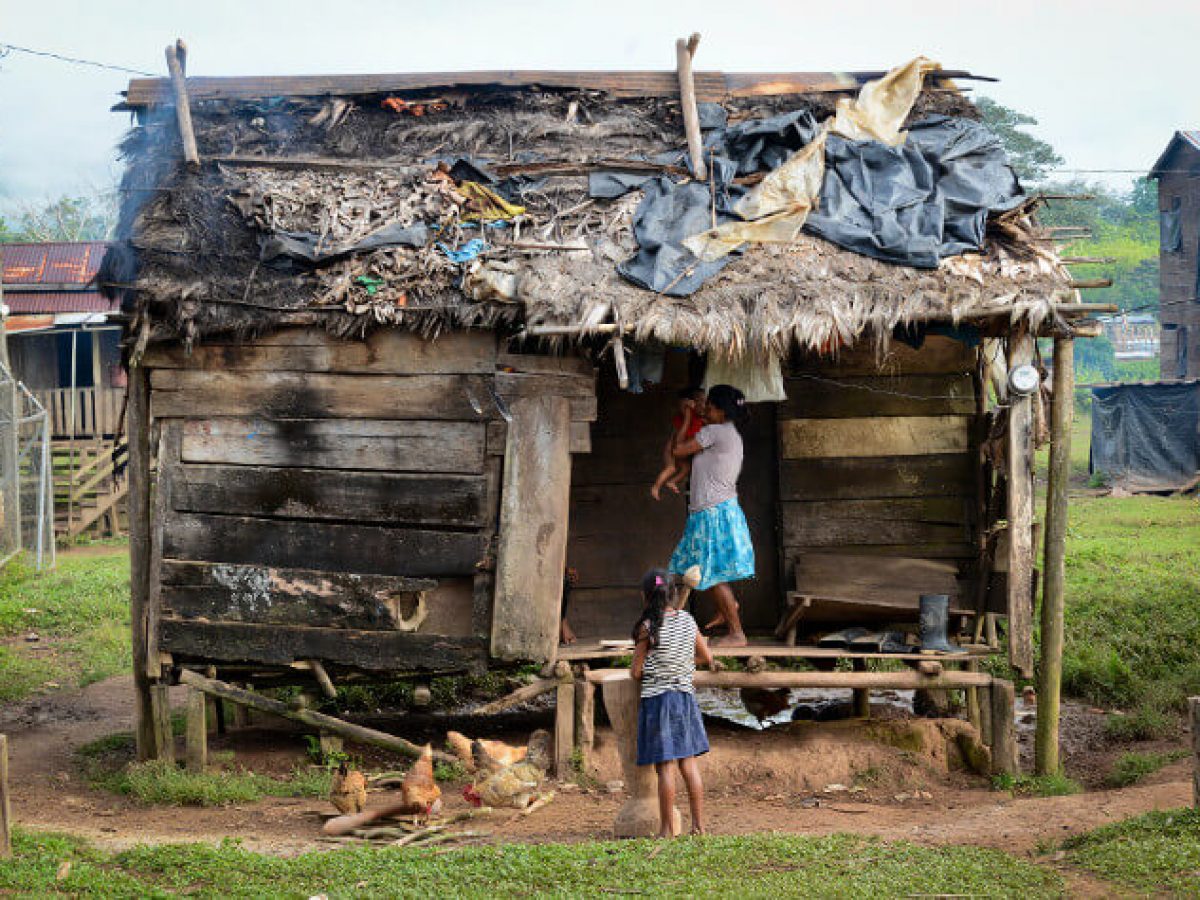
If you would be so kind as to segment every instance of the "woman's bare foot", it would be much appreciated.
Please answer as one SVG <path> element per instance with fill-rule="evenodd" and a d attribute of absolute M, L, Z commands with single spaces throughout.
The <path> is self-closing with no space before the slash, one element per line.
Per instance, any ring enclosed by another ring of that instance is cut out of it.
<path fill-rule="evenodd" d="M 726 624 L 726 620 L 723 614 L 718 612 L 711 621 L 705 624 L 702 630 L 706 632 Z"/>
<path fill-rule="evenodd" d="M 673 493 L 678 494 L 680 493 L 680 488 L 678 483 L 673 481 L 669 481 L 666 486 L 670 489 Z"/>
<path fill-rule="evenodd" d="M 561 643 L 569 645 L 573 644 L 577 641 L 577 637 L 569 624 L 568 620 L 564 618 L 560 623 L 560 637 Z"/>
<path fill-rule="evenodd" d="M 657 501 L 661 499 L 660 492 L 660 487 L 658 484 L 654 484 L 650 490 L 650 493 L 653 499 Z"/>
<path fill-rule="evenodd" d="M 714 638 L 710 644 L 715 647 L 744 647 L 748 645 L 748 641 L 744 632 L 737 632 L 725 636 Z"/>

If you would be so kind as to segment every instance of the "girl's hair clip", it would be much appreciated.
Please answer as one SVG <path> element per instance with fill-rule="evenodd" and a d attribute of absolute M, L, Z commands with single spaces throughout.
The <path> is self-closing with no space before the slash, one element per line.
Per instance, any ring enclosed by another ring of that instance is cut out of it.
<path fill-rule="evenodd" d="M 655 585 L 660 587 L 664 585 L 664 581 L 661 576 L 655 576 Z"/>

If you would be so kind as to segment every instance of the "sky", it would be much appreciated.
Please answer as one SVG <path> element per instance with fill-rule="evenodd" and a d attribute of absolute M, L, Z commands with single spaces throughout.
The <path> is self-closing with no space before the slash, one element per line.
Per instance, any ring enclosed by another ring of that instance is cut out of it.
<path fill-rule="evenodd" d="M 1149 169 L 1176 129 L 1200 127 L 1200 92 L 1196 88 L 1196 39 L 1200 32 L 1200 0 L 977 0 L 960 4 L 917 0 L 845 0 L 824 4 L 769 0 L 662 2 L 542 0 L 458 0 L 441 3 L 368 0 L 0 0 L 0 42 L 164 74 L 163 48 L 180 36 L 189 44 L 188 75 L 235 75 L 450 71 L 477 69 L 674 69 L 674 39 L 700 32 L 695 68 L 731 71 L 880 71 L 922 54 L 953 68 L 998 77 L 999 84 L 969 83 L 980 92 L 1040 120 L 1033 132 L 1055 146 L 1070 169 Z M 110 111 L 131 75 L 12 52 L 0 59 L 0 212 L 59 196 L 111 188 L 121 172 L 114 146 L 131 123 L 128 115 Z M 1136 173 L 1063 173 L 1126 188 Z"/>

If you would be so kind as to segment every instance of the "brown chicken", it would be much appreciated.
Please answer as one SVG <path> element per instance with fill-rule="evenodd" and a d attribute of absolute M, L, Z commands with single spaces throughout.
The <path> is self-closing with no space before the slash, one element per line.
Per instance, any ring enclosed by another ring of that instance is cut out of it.
<path fill-rule="evenodd" d="M 503 742 L 483 739 L 472 740 L 459 732 L 452 731 L 447 733 L 447 742 L 451 750 L 467 770 L 472 772 L 478 769 L 482 761 L 484 770 L 493 771 L 524 759 L 527 752 L 527 747 L 514 747 Z"/>
<path fill-rule="evenodd" d="M 401 785 L 401 795 L 405 804 L 411 807 L 415 813 L 429 815 L 438 812 L 441 807 L 441 791 L 434 778 L 432 748 L 430 744 L 425 744 L 421 754 L 405 777 Z"/>
<path fill-rule="evenodd" d="M 790 707 L 790 690 L 786 688 L 776 689 L 744 688 L 739 691 L 740 699 L 747 710 L 759 720 L 759 724 Z"/>
<path fill-rule="evenodd" d="M 548 732 L 540 730 L 534 732 L 526 749 L 526 758 L 487 774 L 463 790 L 463 797 L 476 806 L 505 807 L 524 809 L 539 796 L 548 771 L 550 737 Z"/>
<path fill-rule="evenodd" d="M 329 798 L 336 809 L 344 815 L 357 813 L 365 809 L 367 798 L 367 786 L 365 777 L 362 772 L 349 767 L 346 762 L 342 762 L 333 776 Z"/>

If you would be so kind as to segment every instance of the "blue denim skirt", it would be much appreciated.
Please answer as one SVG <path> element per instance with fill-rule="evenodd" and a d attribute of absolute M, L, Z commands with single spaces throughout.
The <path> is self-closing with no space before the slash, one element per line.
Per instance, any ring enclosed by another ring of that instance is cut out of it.
<path fill-rule="evenodd" d="M 698 756 L 709 751 L 709 744 L 694 693 L 672 690 L 647 698 L 642 698 L 639 705 L 637 741 L 637 765 L 647 765 Z"/>

